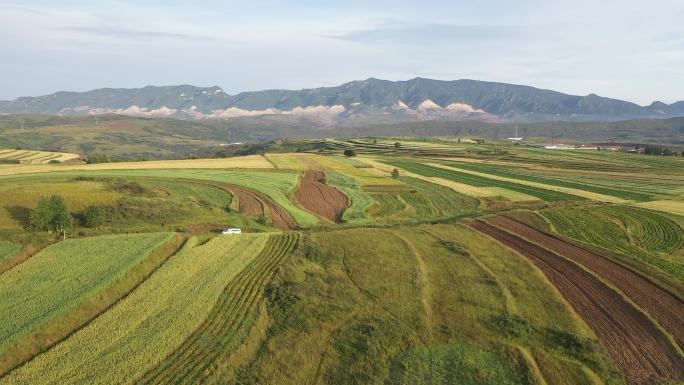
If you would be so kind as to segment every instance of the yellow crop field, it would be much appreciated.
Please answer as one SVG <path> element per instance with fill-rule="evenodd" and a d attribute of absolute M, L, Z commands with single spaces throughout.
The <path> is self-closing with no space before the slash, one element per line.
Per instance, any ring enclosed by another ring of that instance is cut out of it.
<path fill-rule="evenodd" d="M 79 158 L 79 154 L 55 152 L 40 151 L 22 150 L 14 150 L 2 149 L 0 152 L 0 160 L 16 160 L 23 164 L 38 165 L 43 164 L 47 164 L 49 161 L 54 160 L 61 162 Z"/>
<path fill-rule="evenodd" d="M 61 385 L 80 384 L 98 385 L 128 383 L 141 377 L 147 370 L 163 360 L 178 348 L 206 318 L 227 284 L 233 280 L 261 251 L 269 238 L 268 234 L 246 234 L 238 236 L 219 236 L 200 246 L 191 241 L 132 293 L 105 313 L 61 343 L 0 380 L 0 384 L 57 384 Z"/>
<path fill-rule="evenodd" d="M 307 164 L 302 161 L 301 157 L 296 154 L 265 154 L 264 156 L 274 165 L 276 169 L 304 170 L 309 168 Z"/>
<path fill-rule="evenodd" d="M 267 159 L 260 155 L 248 155 L 248 156 L 229 158 L 205 159 L 168 160 L 156 161 L 128 162 L 106 163 L 83 165 L 0 165 L 0 175 L 11 175 L 29 173 L 82 170 L 120 170 L 135 169 L 139 170 L 144 169 L 271 169 L 274 167 Z"/>
<path fill-rule="evenodd" d="M 632 205 L 642 207 L 673 214 L 684 215 L 684 201 L 664 200 L 659 200 L 655 201 L 635 203 Z"/>

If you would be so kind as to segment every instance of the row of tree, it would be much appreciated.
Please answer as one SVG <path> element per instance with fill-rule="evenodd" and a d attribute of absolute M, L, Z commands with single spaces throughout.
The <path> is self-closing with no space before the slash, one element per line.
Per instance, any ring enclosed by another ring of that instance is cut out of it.
<path fill-rule="evenodd" d="M 35 209 L 31 211 L 29 219 L 31 228 L 38 231 L 44 231 L 53 232 L 65 239 L 69 230 L 73 229 L 75 220 L 68 208 L 65 199 L 57 194 L 50 197 L 41 197 Z M 106 218 L 106 210 L 100 206 L 88 206 L 83 213 L 83 224 L 87 227 L 98 227 L 102 225 Z"/>

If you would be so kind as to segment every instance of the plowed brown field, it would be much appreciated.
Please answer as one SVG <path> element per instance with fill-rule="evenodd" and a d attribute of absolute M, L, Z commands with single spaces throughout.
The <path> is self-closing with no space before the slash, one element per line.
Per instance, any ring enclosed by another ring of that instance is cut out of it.
<path fill-rule="evenodd" d="M 540 245 L 550 250 L 574 261 L 588 268 L 621 290 L 640 307 L 645 310 L 673 335 L 677 340 L 680 346 L 684 349 L 684 304 L 680 299 L 639 274 L 621 265 L 598 254 L 535 229 L 511 218 L 500 216 L 488 219 L 488 222 Z"/>
<path fill-rule="evenodd" d="M 347 196 L 335 188 L 325 184 L 325 174 L 321 171 L 306 171 L 304 177 L 300 184 L 299 188 L 295 194 L 297 201 L 306 209 L 330 220 L 334 222 L 341 222 L 345 210 L 349 204 L 349 200 Z"/>
<path fill-rule="evenodd" d="M 499 241 L 529 258 L 548 278 L 585 321 L 594 331 L 613 359 L 625 373 L 628 381 L 633 384 L 648 384 L 658 379 L 673 380 L 684 380 L 684 360 L 665 334 L 643 313 L 605 283 L 576 264 L 538 245 L 479 220 L 471 223 L 471 227 Z"/>
<path fill-rule="evenodd" d="M 253 216 L 268 216 L 269 212 L 272 221 L 275 226 L 283 230 L 296 229 L 297 225 L 290 213 L 279 205 L 271 198 L 267 195 L 261 192 L 241 186 L 233 184 L 210 181 L 189 180 L 188 183 L 199 183 L 213 186 L 225 189 L 237 196 L 239 204 L 239 212 L 245 214 Z"/>

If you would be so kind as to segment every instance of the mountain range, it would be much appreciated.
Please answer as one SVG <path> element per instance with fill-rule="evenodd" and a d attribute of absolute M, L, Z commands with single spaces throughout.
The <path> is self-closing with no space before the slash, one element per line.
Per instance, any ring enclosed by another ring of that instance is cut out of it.
<path fill-rule="evenodd" d="M 493 123 L 514 122 L 583 121 L 614 121 L 630 119 L 666 118 L 684 116 L 684 100 L 669 105 L 658 101 L 646 106 L 596 95 L 578 96 L 528 86 L 472 80 L 447 81 L 419 78 L 403 81 L 390 81 L 371 78 L 366 80 L 349 82 L 339 86 L 297 90 L 264 90 L 229 95 L 220 87 L 198 87 L 189 85 L 169 86 L 151 86 L 133 89 L 102 88 L 86 92 L 58 92 L 50 95 L 34 97 L 21 97 L 11 101 L 0 101 L 0 114 L 30 114 L 76 116 L 115 114 L 145 117 L 168 117 L 184 119 L 250 119 L 331 126 L 360 126 L 370 124 L 400 123 L 431 120 L 452 121 L 474 120 Z"/>

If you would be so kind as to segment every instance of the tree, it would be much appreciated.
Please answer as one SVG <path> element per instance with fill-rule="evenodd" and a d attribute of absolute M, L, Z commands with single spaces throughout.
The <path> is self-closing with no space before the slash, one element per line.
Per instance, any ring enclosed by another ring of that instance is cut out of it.
<path fill-rule="evenodd" d="M 400 174 L 399 170 L 395 168 L 394 168 L 391 173 L 392 178 L 396 179 L 399 178 Z"/>
<path fill-rule="evenodd" d="M 344 149 L 344 155 L 347 157 L 352 157 L 356 156 L 356 155 L 355 151 L 350 149 L 346 149 L 345 151 Z"/>
<path fill-rule="evenodd" d="M 394 148 L 397 149 L 399 149 L 401 147 L 401 143 L 399 142 L 395 142 L 394 144 Z"/>
<path fill-rule="evenodd" d="M 73 228 L 73 218 L 68 209 L 66 203 L 62 197 L 58 195 L 54 195 L 49 198 L 41 197 L 36 208 L 30 212 L 30 222 L 32 227 L 37 230 L 41 230 L 51 232 L 56 232 L 59 236 L 61 233 L 62 239 L 66 239 L 66 235 L 67 231 Z"/>
<path fill-rule="evenodd" d="M 86 208 L 83 214 L 84 222 L 85 227 L 95 228 L 100 227 L 104 223 L 106 216 L 106 210 L 101 206 L 93 205 Z"/>

